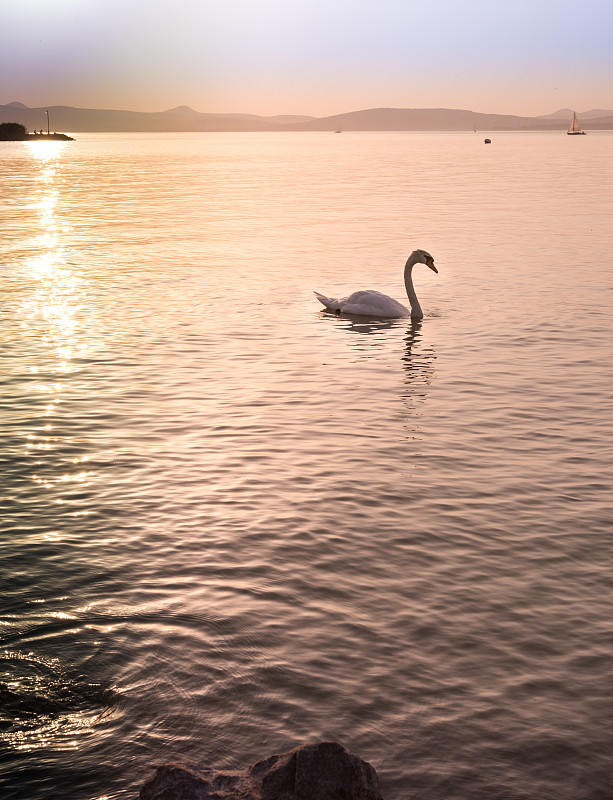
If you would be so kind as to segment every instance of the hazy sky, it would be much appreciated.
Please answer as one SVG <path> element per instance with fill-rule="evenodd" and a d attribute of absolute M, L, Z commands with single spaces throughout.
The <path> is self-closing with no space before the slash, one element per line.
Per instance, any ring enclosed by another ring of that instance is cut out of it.
<path fill-rule="evenodd" d="M 203 112 L 301 113 L 319 116 L 373 107 L 447 107 L 523 115 L 546 114 L 565 106 L 578 109 L 613 108 L 613 1 L 603 0 L 159 0 L 0 0 L 0 104 L 18 100 L 30 106 L 63 105 L 157 111 L 185 104 Z"/>

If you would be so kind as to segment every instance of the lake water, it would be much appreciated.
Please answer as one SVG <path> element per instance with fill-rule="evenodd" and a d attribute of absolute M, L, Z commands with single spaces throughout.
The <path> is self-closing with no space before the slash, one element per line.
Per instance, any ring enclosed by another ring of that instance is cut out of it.
<path fill-rule="evenodd" d="M 494 133 L 488 146 L 480 134 L 289 134 L 79 135 L 74 143 L 2 143 L 2 376 L 0 677 L 2 800 L 116 800 L 132 798 L 156 765 L 173 759 L 235 768 L 306 742 L 335 739 L 376 767 L 386 800 L 609 800 L 613 795 L 613 598 L 612 473 L 613 132 L 571 137 L 558 133 Z M 418 265 L 413 274 L 424 321 L 350 319 L 326 314 L 314 296 L 374 287 L 403 301 L 403 263 L 416 246 L 432 252 L 440 274 Z"/>

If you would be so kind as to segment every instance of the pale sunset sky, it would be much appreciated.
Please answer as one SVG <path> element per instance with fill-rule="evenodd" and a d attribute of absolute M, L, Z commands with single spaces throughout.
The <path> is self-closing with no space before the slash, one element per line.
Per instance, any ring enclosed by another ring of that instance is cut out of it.
<path fill-rule="evenodd" d="M 613 108 L 613 3 L 608 0 L 171 0 L 0 0 L 0 104 L 18 100 L 32 107 L 51 105 L 157 111 L 187 104 L 199 112 L 326 115 L 374 107 L 443 107 L 522 115 L 548 114 L 560 108 Z"/>

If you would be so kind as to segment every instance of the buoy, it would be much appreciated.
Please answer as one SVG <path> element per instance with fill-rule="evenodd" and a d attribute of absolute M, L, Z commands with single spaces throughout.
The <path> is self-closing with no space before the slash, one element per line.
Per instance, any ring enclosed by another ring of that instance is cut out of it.
<path fill-rule="evenodd" d="M 485 144 L 487 144 L 491 143 L 491 139 L 487 138 L 484 141 Z"/>

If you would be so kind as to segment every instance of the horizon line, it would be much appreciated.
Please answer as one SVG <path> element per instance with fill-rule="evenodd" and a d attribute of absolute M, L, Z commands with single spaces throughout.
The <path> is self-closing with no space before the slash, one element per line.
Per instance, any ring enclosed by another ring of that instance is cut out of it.
<path fill-rule="evenodd" d="M 613 109 L 591 109 L 579 113 L 571 106 L 559 108 L 552 112 L 544 114 L 522 114 L 502 112 L 477 111 L 470 108 L 439 106 L 372 106 L 320 115 L 291 112 L 277 112 L 272 114 L 240 111 L 199 111 L 186 104 L 182 104 L 160 110 L 150 111 L 139 111 L 129 108 L 68 105 L 64 103 L 51 103 L 35 106 L 30 106 L 20 101 L 14 100 L 0 105 L 11 106 L 28 110 L 43 110 L 49 108 L 70 108 L 95 111 L 115 111 L 138 114 L 163 114 L 177 111 L 184 109 L 195 114 L 219 116 L 250 116 L 263 118 L 286 117 L 301 117 L 314 120 L 360 113 L 367 111 L 452 111 L 493 116 L 505 116 L 537 119 L 551 116 L 564 112 L 576 113 L 583 115 L 592 111 L 610 111 L 613 115 Z"/>

